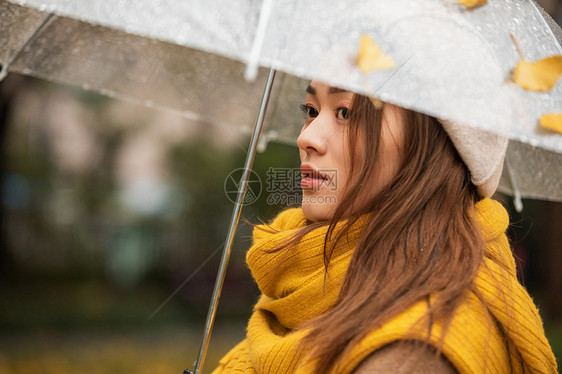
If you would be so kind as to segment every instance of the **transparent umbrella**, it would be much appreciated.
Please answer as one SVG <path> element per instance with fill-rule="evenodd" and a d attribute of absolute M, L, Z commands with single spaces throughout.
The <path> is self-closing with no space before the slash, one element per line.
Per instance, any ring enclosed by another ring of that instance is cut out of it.
<path fill-rule="evenodd" d="M 236 138 L 236 125 L 250 128 L 257 111 L 266 77 L 265 71 L 253 82 L 246 82 L 243 77 L 244 64 L 224 56 L 235 52 L 241 55 L 247 51 L 255 26 L 256 13 L 239 10 L 236 25 L 216 20 L 216 25 L 209 23 L 208 32 L 196 32 L 204 21 L 203 14 L 212 12 L 212 6 L 203 2 L 193 9 L 179 1 L 167 3 L 166 8 L 154 2 L 133 2 L 129 5 L 116 3 L 70 2 L 33 3 L 34 8 L 1 1 L 0 6 L 0 61 L 3 76 L 7 70 L 63 83 L 72 84 L 110 96 L 176 112 L 190 119 L 205 121 L 223 128 Z M 192 36 L 190 41 L 205 44 L 208 48 L 225 45 L 223 56 L 182 45 L 185 36 Z M 232 14 L 236 14 L 234 4 L 225 1 L 221 6 L 225 10 L 232 8 Z M 220 111 L 210 107 L 209 102 L 224 103 Z M 164 20 L 160 25 L 156 20 Z"/>
<path fill-rule="evenodd" d="M 521 59 L 510 33 L 518 40 L 524 59 L 531 61 L 562 54 L 560 28 L 533 1 L 493 0 L 471 9 L 434 0 L 369 1 L 358 3 L 335 1 L 322 2 L 289 0 L 189 2 L 171 1 L 144 2 L 124 0 L 109 3 L 101 1 L 80 2 L 32 0 L 0 2 L 1 18 L 0 61 L 4 72 L 9 70 L 84 87 L 105 94 L 175 111 L 193 119 L 203 119 L 222 127 L 234 137 L 232 126 L 249 128 L 256 115 L 267 72 L 257 66 L 274 67 L 282 73 L 273 89 L 275 108 L 270 113 L 262 144 L 271 139 L 294 144 L 301 123 L 294 109 L 299 102 L 307 79 L 314 78 L 464 125 L 474 126 L 507 135 L 512 139 L 500 190 L 518 197 L 562 200 L 562 188 L 559 154 L 562 150 L 561 135 L 537 126 L 542 114 L 562 112 L 562 88 L 559 82 L 549 92 L 530 92 L 510 82 L 511 71 Z M 394 68 L 363 75 L 355 65 L 360 34 L 370 35 L 395 62 Z M 223 102 L 222 111 L 210 110 L 205 102 Z"/>
<path fill-rule="evenodd" d="M 532 0 L 489 0 L 474 8 L 439 0 L 374 0 L 362 2 L 277 0 L 247 0 L 204 2 L 159 1 L 145 2 L 128 0 L 75 2 L 60 0 L 0 1 L 0 60 L 3 72 L 13 71 L 80 86 L 105 94 L 175 111 L 191 118 L 204 118 L 230 132 L 238 126 L 246 127 L 257 117 L 237 203 L 234 210 L 195 371 L 201 371 L 233 237 L 241 210 L 247 180 L 263 123 L 267 121 L 261 141 L 262 146 L 270 140 L 294 143 L 301 127 L 296 110 L 309 79 L 313 78 L 465 126 L 471 126 L 511 138 L 499 190 L 516 196 L 562 201 L 562 135 L 538 125 L 542 117 L 550 112 L 555 117 L 562 114 L 562 84 L 556 69 L 562 57 L 554 57 L 554 86 L 544 91 L 530 91 L 512 82 L 512 71 L 522 59 L 532 62 L 562 54 L 562 31 Z M 361 35 L 369 36 L 392 63 L 388 68 L 362 73 L 356 63 Z M 212 111 L 204 104 L 210 101 L 223 104 L 223 111 Z M 271 96 L 273 105 L 266 118 L 265 109 Z M 269 75 L 261 66 L 271 68 Z"/>
<path fill-rule="evenodd" d="M 562 80 L 558 79 L 554 87 L 544 91 L 530 91 L 512 82 L 512 72 L 521 60 L 538 61 L 549 57 L 557 61 L 554 82 L 562 73 L 562 30 L 550 17 L 532 1 L 489 0 L 474 8 L 434 0 L 398 1 L 323 2 L 321 6 L 312 2 L 299 2 L 294 10 L 279 4 L 264 39 L 281 41 L 266 44 L 261 62 L 271 63 L 280 69 L 301 76 L 311 76 L 336 86 L 349 89 L 447 120 L 508 136 L 510 141 L 500 191 L 516 196 L 516 202 L 522 197 L 562 200 L 561 164 L 562 134 L 539 126 L 541 116 L 550 113 L 561 115 L 562 111 Z M 367 35 L 378 44 L 383 53 L 394 61 L 394 67 L 364 74 L 356 66 L 360 36 Z M 298 28 L 287 27 L 290 21 L 299 24 Z"/>

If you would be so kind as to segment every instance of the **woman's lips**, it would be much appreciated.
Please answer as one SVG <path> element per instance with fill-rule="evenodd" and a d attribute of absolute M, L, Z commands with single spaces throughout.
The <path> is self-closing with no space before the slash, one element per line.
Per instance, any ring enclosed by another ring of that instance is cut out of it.
<path fill-rule="evenodd" d="M 320 185 L 326 181 L 326 177 L 324 176 L 317 170 L 311 166 L 306 164 L 301 166 L 301 180 L 300 184 L 302 189 L 317 189 Z"/>
<path fill-rule="evenodd" d="M 301 179 L 301 183 L 300 184 L 302 189 L 316 189 L 326 180 L 319 178 L 305 177 Z"/>

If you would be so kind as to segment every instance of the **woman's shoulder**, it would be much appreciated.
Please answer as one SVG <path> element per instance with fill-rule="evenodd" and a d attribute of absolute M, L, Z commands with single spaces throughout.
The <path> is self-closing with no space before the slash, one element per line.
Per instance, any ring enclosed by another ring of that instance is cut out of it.
<path fill-rule="evenodd" d="M 391 373 L 395 373 L 400 374 L 405 373 L 412 374 L 433 373 L 454 374 L 458 372 L 445 356 L 441 354 L 432 346 L 423 342 L 417 341 L 409 341 L 405 340 L 391 343 L 377 350 L 363 360 L 353 373 L 354 374 Z"/>

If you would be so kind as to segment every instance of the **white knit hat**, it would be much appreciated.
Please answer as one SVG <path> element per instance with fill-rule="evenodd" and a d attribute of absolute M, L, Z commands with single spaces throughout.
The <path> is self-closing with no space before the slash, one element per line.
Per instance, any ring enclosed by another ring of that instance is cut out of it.
<path fill-rule="evenodd" d="M 509 139 L 503 136 L 483 130 L 465 126 L 458 125 L 450 121 L 439 119 L 440 122 L 451 139 L 459 154 L 468 168 L 471 174 L 471 181 L 477 188 L 479 194 L 483 197 L 491 197 L 496 190 L 499 183 L 502 172 L 503 164 Z"/>

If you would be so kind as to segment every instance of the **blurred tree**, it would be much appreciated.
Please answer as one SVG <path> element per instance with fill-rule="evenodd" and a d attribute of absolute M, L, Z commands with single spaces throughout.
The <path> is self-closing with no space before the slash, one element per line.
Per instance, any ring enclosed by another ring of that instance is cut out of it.
<path fill-rule="evenodd" d="M 9 250 L 6 235 L 6 216 L 4 200 L 5 192 L 5 179 L 7 163 L 6 150 L 6 140 L 12 105 L 16 98 L 19 92 L 25 89 L 25 79 L 18 75 L 9 74 L 0 84 L 0 279 L 4 279 L 8 278 L 13 267 L 14 261 L 13 257 Z"/>
<path fill-rule="evenodd" d="M 510 208 L 512 243 L 520 272 L 522 282 L 537 299 L 537 303 L 541 310 L 541 314 L 547 321 L 562 321 L 562 274 L 560 270 L 562 266 L 562 232 L 559 227 L 562 220 L 562 203 L 558 202 L 535 200 L 524 200 L 524 210 L 518 214 L 511 203 Z"/>

